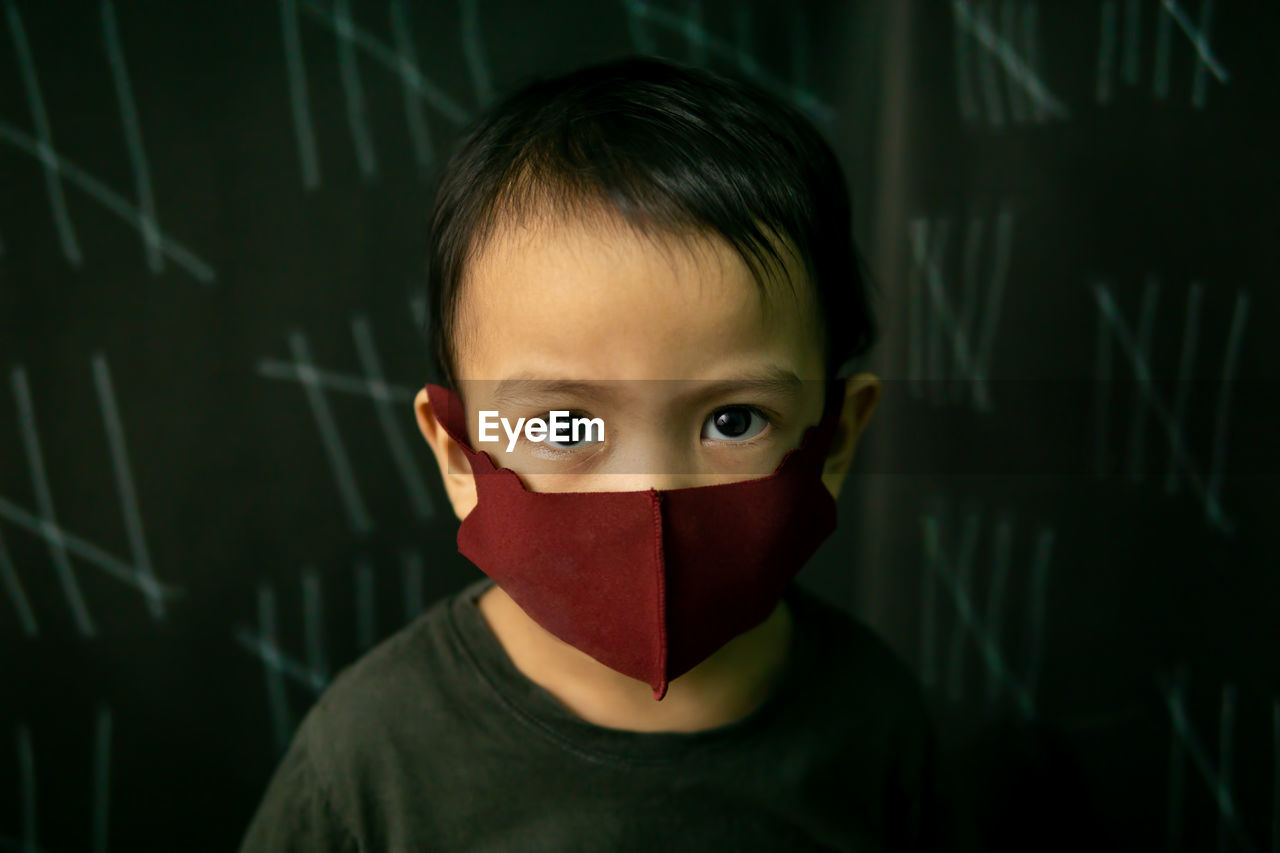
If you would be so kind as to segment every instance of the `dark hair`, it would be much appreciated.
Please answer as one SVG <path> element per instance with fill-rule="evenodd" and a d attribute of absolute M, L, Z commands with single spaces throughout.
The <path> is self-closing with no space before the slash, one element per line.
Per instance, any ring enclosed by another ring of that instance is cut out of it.
<path fill-rule="evenodd" d="M 490 107 L 470 124 L 444 169 L 432 212 L 429 245 L 430 334 L 439 382 L 456 387 L 455 363 L 459 298 L 466 267 L 505 222 L 543 213 L 603 220 L 616 215 L 637 232 L 685 239 L 712 232 L 724 238 L 747 264 L 764 297 L 768 284 L 760 272 L 766 257 L 781 265 L 770 231 L 798 254 L 813 285 L 824 324 L 827 379 L 873 345 L 878 334 L 854 237 L 845 176 L 831 147 L 801 112 L 749 82 L 690 65 L 652 56 L 628 56 L 549 78 L 536 77 Z"/>

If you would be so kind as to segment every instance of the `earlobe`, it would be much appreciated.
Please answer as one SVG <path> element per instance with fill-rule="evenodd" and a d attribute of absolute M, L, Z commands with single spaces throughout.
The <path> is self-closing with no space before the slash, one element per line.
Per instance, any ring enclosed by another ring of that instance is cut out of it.
<path fill-rule="evenodd" d="M 431 448 L 437 463 L 447 495 L 459 520 L 464 519 L 477 504 L 477 495 L 474 478 L 468 460 L 456 443 L 448 434 L 433 411 L 426 388 L 418 389 L 414 402 L 414 413 L 421 434 Z"/>
<path fill-rule="evenodd" d="M 882 392 L 882 386 L 877 376 L 867 373 L 859 373 L 848 378 L 845 384 L 845 394 L 839 422 L 824 466 L 822 480 L 833 496 L 838 498 L 848 471 L 851 467 L 858 442 L 874 411 Z"/>

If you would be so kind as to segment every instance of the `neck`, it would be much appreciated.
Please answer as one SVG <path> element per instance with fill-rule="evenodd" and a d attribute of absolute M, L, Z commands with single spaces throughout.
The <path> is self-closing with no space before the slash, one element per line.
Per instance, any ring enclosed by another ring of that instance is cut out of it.
<path fill-rule="evenodd" d="M 546 631 L 523 611 L 501 588 L 494 584 L 476 602 L 491 629 L 518 670 L 558 699 L 566 708 L 584 720 L 603 727 L 644 732 L 691 732 L 725 725 L 741 719 L 763 703 L 783 673 L 792 640 L 792 622 L 785 602 L 780 602 L 765 622 L 734 638 L 687 673 L 671 681 L 663 701 L 655 701 L 651 686 L 611 669 Z"/>

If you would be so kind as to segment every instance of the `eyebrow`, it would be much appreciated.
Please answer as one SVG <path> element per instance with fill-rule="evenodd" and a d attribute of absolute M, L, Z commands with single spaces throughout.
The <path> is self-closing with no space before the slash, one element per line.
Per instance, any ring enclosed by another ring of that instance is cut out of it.
<path fill-rule="evenodd" d="M 616 387 L 623 382 L 645 380 L 606 380 L 598 382 L 571 380 L 543 380 L 526 377 L 512 377 L 496 382 L 491 396 L 494 404 L 505 406 L 514 406 L 531 404 L 553 396 L 572 396 L 593 402 L 614 400 L 617 396 Z M 697 388 L 676 397 L 682 401 L 689 398 L 699 399 L 748 392 L 766 394 L 789 399 L 797 398 L 804 383 L 794 371 L 777 365 L 770 365 L 757 373 L 702 384 Z"/>
<path fill-rule="evenodd" d="M 541 380 L 529 378 L 516 377 L 497 381 L 491 396 L 494 404 L 501 406 L 517 406 L 536 402 L 546 397 L 567 395 L 594 401 L 613 399 L 615 395 L 612 389 L 602 384 L 584 381 L 560 380 Z"/>

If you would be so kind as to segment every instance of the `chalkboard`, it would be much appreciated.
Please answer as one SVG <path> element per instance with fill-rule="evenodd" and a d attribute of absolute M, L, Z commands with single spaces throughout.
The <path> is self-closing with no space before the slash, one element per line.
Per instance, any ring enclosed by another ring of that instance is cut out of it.
<path fill-rule="evenodd" d="M 921 676 L 942 732 L 957 841 L 982 849 L 1280 850 L 1280 573 L 1268 533 L 1277 508 L 1277 195 L 1274 6 L 1221 0 L 865 2 L 375 2 L 264 0 L 234 5 L 5 0 L 0 53 L 0 750 L 0 850 L 232 849 L 298 721 L 339 669 L 480 572 L 455 553 L 455 521 L 409 405 L 427 375 L 424 231 L 437 172 L 466 122 L 496 96 L 526 79 L 629 53 L 660 54 L 747 76 L 801 106 L 838 150 L 850 178 L 857 235 L 877 283 L 882 339 L 868 366 L 886 387 L 840 503 L 841 528 L 800 576 L 803 584 L 871 623 Z"/>

